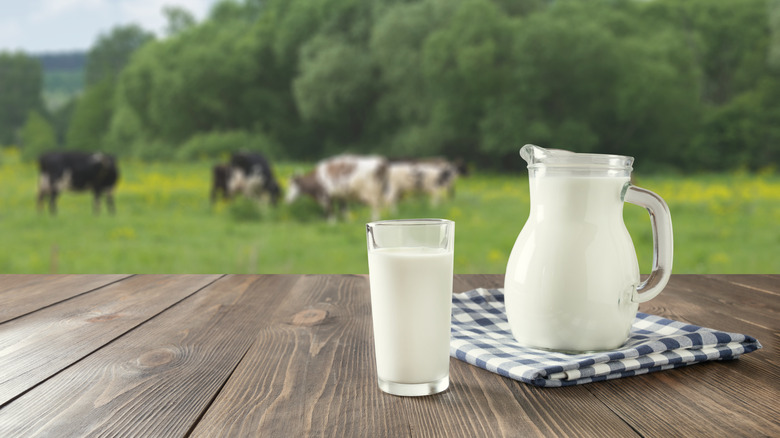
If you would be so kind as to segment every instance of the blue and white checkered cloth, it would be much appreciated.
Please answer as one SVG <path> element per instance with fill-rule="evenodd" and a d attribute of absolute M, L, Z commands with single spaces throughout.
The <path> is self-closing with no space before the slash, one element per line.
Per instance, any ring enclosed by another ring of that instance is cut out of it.
<path fill-rule="evenodd" d="M 538 386 L 555 387 L 575 385 L 649 373 L 711 360 L 736 359 L 742 354 L 761 348 L 760 342 L 749 336 L 718 331 L 642 313 L 638 313 L 632 326 L 630 338 L 625 345 L 616 350 L 583 354 L 567 354 L 522 347 L 513 338 L 506 316 L 503 289 L 477 289 L 461 294 L 454 294 L 450 351 L 451 356 L 506 377 Z"/>

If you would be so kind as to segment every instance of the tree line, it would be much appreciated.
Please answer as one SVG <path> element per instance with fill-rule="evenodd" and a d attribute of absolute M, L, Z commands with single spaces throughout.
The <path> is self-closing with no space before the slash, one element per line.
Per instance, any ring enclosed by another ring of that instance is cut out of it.
<path fill-rule="evenodd" d="M 24 53 L 0 54 L 0 145 L 19 145 L 28 158 L 57 145 L 149 159 L 215 158 L 237 149 L 255 149 L 277 159 L 311 160 L 349 150 L 398 157 L 442 155 L 461 158 L 485 168 L 518 168 L 517 151 L 524 142 L 579 151 L 633 155 L 646 166 L 717 170 L 744 167 L 755 169 L 778 162 L 780 135 L 780 0 L 649 0 L 557 0 L 246 0 L 218 2 L 208 17 L 198 24 L 184 8 L 165 8 L 169 28 L 161 39 L 135 25 L 118 27 L 98 39 L 88 53 L 83 94 L 56 114 L 44 108 L 40 99 L 41 65 Z"/>

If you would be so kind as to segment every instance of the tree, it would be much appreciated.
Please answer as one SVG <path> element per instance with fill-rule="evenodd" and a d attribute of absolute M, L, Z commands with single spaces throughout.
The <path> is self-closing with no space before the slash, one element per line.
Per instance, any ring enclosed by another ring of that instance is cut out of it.
<path fill-rule="evenodd" d="M 511 20 L 493 3 L 487 0 L 467 0 L 460 3 L 449 19 L 445 20 L 426 40 L 422 49 L 422 65 L 426 86 L 434 98 L 428 129 L 434 131 L 433 139 L 440 145 L 436 148 L 440 153 L 451 156 L 478 158 L 481 140 L 479 124 L 492 100 L 507 91 L 509 68 L 504 54 L 508 51 L 512 33 Z"/>
<path fill-rule="evenodd" d="M 109 34 L 101 34 L 89 51 L 86 65 L 85 78 L 87 86 L 95 85 L 107 78 L 114 82 L 134 52 L 146 43 L 154 39 L 154 35 L 135 25 L 114 27 Z"/>
<path fill-rule="evenodd" d="M 435 99 L 423 70 L 423 48 L 430 35 L 448 19 L 457 7 L 457 3 L 436 1 L 397 4 L 387 9 L 374 26 L 370 42 L 370 51 L 378 70 L 377 122 L 383 132 L 375 148 L 387 154 L 400 156 L 433 155 L 439 153 L 443 141 L 437 140 L 437 132 L 430 128 L 430 120 Z"/>
<path fill-rule="evenodd" d="M 768 5 L 766 0 L 733 0 L 726 2 L 714 2 L 707 0 L 692 0 L 681 2 L 670 0 L 662 0 L 648 5 L 651 14 L 658 19 L 672 24 L 683 32 L 684 40 L 689 45 L 690 54 L 701 70 L 702 76 L 701 98 L 704 103 L 718 105 L 726 103 L 739 93 L 753 87 L 759 76 L 764 75 L 763 66 L 766 54 L 769 22 L 767 18 Z"/>
<path fill-rule="evenodd" d="M 43 104 L 41 96 L 42 84 L 42 72 L 40 62 L 20 52 L 14 53 L 1 52 L 0 57 L 0 144 L 12 144 L 18 140 L 17 135 L 18 130 L 22 127 L 31 111 L 43 112 Z"/>
<path fill-rule="evenodd" d="M 114 151 L 144 151 L 141 155 L 196 156 L 200 150 L 222 150 L 245 139 L 296 159 L 314 159 L 346 150 L 398 156 L 444 155 L 463 158 L 493 169 L 520 163 L 516 153 L 525 141 L 581 151 L 636 155 L 642 163 L 691 167 L 691 163 L 753 163 L 777 156 L 771 150 L 777 137 L 773 99 L 777 96 L 778 28 L 778 12 L 767 19 L 765 0 L 741 0 L 714 3 L 708 0 L 638 2 L 634 0 L 593 0 L 585 3 L 572 0 L 390 0 L 379 2 L 356 0 L 249 0 L 218 3 L 204 22 L 196 23 L 182 10 L 168 10 L 170 37 L 144 45 L 133 55 L 119 77 L 113 96 L 108 138 Z M 707 160 L 741 147 L 739 154 Z"/>
<path fill-rule="evenodd" d="M 114 99 L 118 77 L 130 60 L 133 53 L 148 42 L 154 39 L 153 34 L 146 32 L 136 25 L 114 27 L 110 33 L 101 35 L 88 53 L 85 74 L 87 87 L 83 94 L 76 102 L 66 135 L 66 143 L 69 147 L 88 150 L 107 150 L 108 133 L 115 108 Z"/>
<path fill-rule="evenodd" d="M 196 22 L 195 18 L 192 13 L 181 7 L 175 6 L 163 6 L 163 12 L 166 17 L 168 22 L 165 31 L 168 36 L 173 36 L 182 32 L 195 26 Z"/>
<path fill-rule="evenodd" d="M 768 2 L 764 0 L 736 0 L 728 2 L 712 2 L 705 0 L 680 1 L 661 0 L 647 3 L 646 17 L 656 25 L 676 28 L 684 37 L 679 40 L 686 42 L 688 56 L 694 63 L 699 74 L 700 100 L 702 104 L 702 123 L 696 126 L 697 131 L 690 145 L 680 151 L 688 168 L 726 169 L 741 166 L 756 168 L 777 159 L 780 119 L 776 104 L 780 87 L 780 65 L 776 65 L 777 39 L 780 34 L 780 4 L 775 0 Z"/>
<path fill-rule="evenodd" d="M 21 130 L 21 138 L 22 154 L 25 159 L 33 159 L 43 152 L 54 148 L 57 144 L 55 132 L 51 125 L 38 111 L 33 110 L 29 113 L 25 123 Z"/>
<path fill-rule="evenodd" d="M 765 78 L 752 90 L 742 93 L 728 103 L 708 111 L 700 132 L 693 147 L 689 152 L 690 159 L 696 159 L 694 167 L 707 169 L 726 170 L 739 167 L 756 169 L 780 162 L 780 108 L 776 105 L 780 98 L 780 73 L 773 79 Z"/>
<path fill-rule="evenodd" d="M 113 108 L 113 99 L 114 87 L 109 78 L 105 78 L 102 82 L 89 87 L 77 101 L 66 136 L 67 147 L 85 150 L 105 150 L 105 137 L 108 130 Z"/>
<path fill-rule="evenodd" d="M 585 5 L 563 2 L 527 18 L 517 25 L 513 44 L 508 52 L 511 75 L 505 89 L 489 107 L 488 113 L 481 123 L 484 151 L 514 159 L 520 146 L 527 142 L 584 152 L 613 153 L 647 156 L 642 162 L 673 160 L 677 149 L 691 142 L 699 115 L 697 77 L 678 35 L 673 32 L 647 28 L 636 21 L 637 5 L 627 2 L 619 9 L 605 2 Z"/>
<path fill-rule="evenodd" d="M 322 140 L 336 150 L 359 144 L 364 138 L 367 121 L 375 94 L 373 73 L 374 69 L 369 55 L 364 48 L 345 42 L 339 38 L 319 36 L 309 41 L 302 49 L 300 67 L 301 72 L 293 82 L 293 88 L 298 106 L 304 119 L 321 124 L 329 134 Z"/>
<path fill-rule="evenodd" d="M 257 58 L 258 44 L 252 33 L 254 23 L 237 14 L 228 14 L 223 11 L 221 17 L 229 23 L 212 20 L 173 37 L 142 47 L 120 76 L 117 88 L 115 115 L 110 124 L 109 140 L 114 150 L 129 147 L 143 147 L 140 143 L 153 143 L 172 150 L 164 154 L 171 155 L 192 136 L 206 132 L 262 129 L 259 114 L 268 111 L 266 97 L 259 89 L 258 78 L 263 76 Z"/>
<path fill-rule="evenodd" d="M 54 128 L 58 146 L 59 145 L 65 145 L 66 143 L 67 132 L 78 101 L 78 97 L 70 97 L 65 103 L 50 111 L 51 121 L 52 127 Z"/>

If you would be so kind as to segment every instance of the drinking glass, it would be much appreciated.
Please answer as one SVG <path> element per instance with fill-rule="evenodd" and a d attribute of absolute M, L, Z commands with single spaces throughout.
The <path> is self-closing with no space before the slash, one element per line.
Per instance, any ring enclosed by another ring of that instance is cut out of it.
<path fill-rule="evenodd" d="M 371 300 L 378 383 L 381 391 L 400 396 L 423 396 L 443 392 L 449 385 L 449 354 L 452 295 L 454 241 L 454 222 L 443 219 L 405 219 L 371 222 L 366 225 Z"/>

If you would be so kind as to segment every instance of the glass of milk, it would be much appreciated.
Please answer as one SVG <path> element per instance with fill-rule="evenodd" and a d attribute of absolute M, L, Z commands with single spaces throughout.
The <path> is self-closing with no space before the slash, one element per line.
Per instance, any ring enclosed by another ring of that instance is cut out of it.
<path fill-rule="evenodd" d="M 406 219 L 371 222 L 366 227 L 375 352 L 379 387 L 385 392 L 401 396 L 423 396 L 442 392 L 449 387 L 449 352 L 453 273 L 454 235 L 454 221 L 441 219 Z"/>

